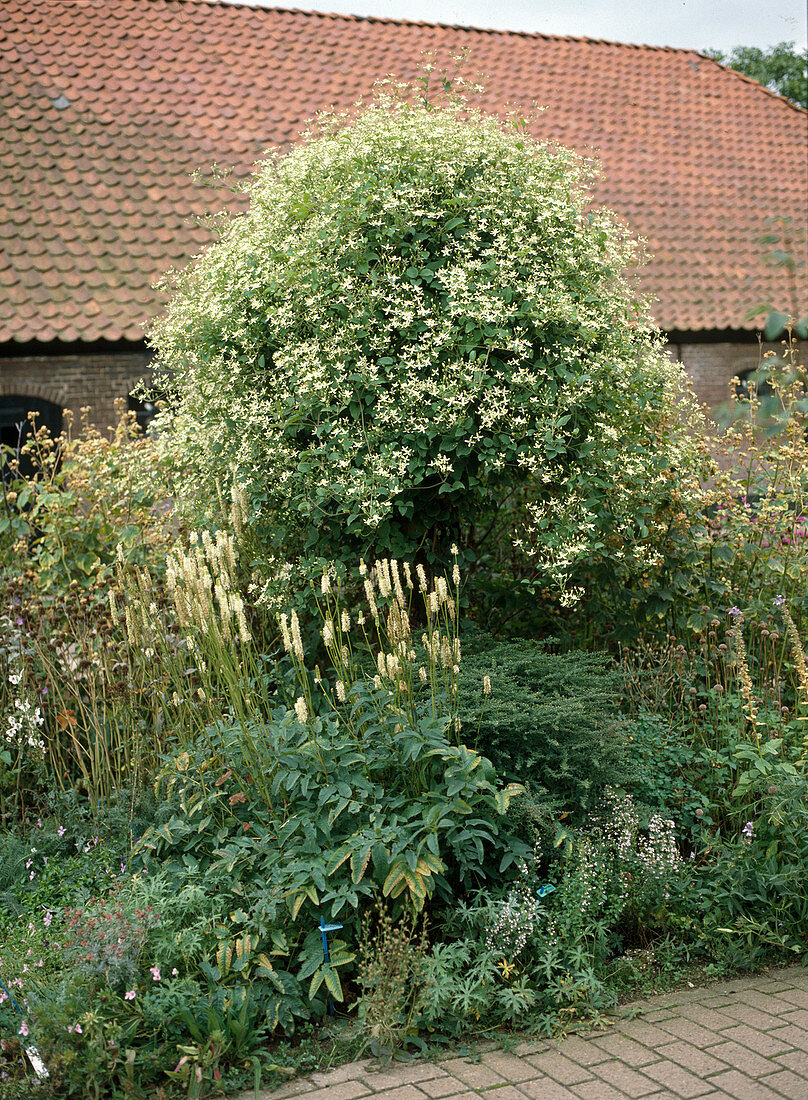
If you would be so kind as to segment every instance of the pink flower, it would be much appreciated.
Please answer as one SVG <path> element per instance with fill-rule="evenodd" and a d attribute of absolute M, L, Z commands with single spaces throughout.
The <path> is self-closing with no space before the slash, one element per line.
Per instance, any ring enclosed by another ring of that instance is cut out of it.
<path fill-rule="evenodd" d="M 125 1000 L 134 1000 L 136 996 L 136 990 L 133 989 L 125 992 L 124 997 Z"/>
<path fill-rule="evenodd" d="M 68 1026 L 67 1030 L 69 1034 L 70 1033 L 82 1034 L 82 1026 L 78 1023 L 72 1026 Z"/>
<path fill-rule="evenodd" d="M 151 974 L 154 981 L 161 981 L 161 974 L 158 966 L 153 967 L 149 968 Z"/>
<path fill-rule="evenodd" d="M 171 973 L 172 977 L 176 977 L 179 973 L 177 967 L 173 968 L 172 969 Z"/>
<path fill-rule="evenodd" d="M 20 1027 L 18 1034 L 24 1037 L 28 1037 L 29 1031 L 27 1024 L 24 1019 Z"/>
<path fill-rule="evenodd" d="M 66 832 L 66 828 L 65 827 L 60 825 L 57 831 L 57 835 L 61 838 L 65 833 Z"/>

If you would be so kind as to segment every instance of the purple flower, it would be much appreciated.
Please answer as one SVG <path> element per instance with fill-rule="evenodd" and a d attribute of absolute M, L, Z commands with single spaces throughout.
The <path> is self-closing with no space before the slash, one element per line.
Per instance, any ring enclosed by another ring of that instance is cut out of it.
<path fill-rule="evenodd" d="M 23 1020 L 18 1032 L 23 1038 L 28 1037 L 29 1031 L 27 1024 L 25 1020 Z"/>
<path fill-rule="evenodd" d="M 777 595 L 774 599 L 774 606 L 778 608 L 783 608 L 786 604 L 786 599 L 781 595 Z"/>
<path fill-rule="evenodd" d="M 737 606 L 734 606 L 728 610 L 728 616 L 736 620 L 743 620 L 743 615 L 741 611 Z"/>
<path fill-rule="evenodd" d="M 754 835 L 754 826 L 752 821 L 748 821 L 742 830 L 744 838 L 744 843 L 750 843 Z"/>
<path fill-rule="evenodd" d="M 64 826 L 60 825 L 57 831 L 57 835 L 61 838 L 65 833 L 66 832 L 66 828 Z"/>

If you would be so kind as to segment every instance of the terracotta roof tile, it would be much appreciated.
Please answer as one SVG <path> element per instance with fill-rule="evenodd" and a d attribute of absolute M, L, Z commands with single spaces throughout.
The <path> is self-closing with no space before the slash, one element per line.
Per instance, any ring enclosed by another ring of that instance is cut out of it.
<path fill-rule="evenodd" d="M 751 328 L 744 315 L 758 301 L 789 302 L 784 272 L 766 265 L 759 239 L 770 216 L 789 215 L 798 228 L 808 223 L 808 114 L 694 51 L 641 47 L 584 38 L 564 38 L 226 4 L 211 0 L 85 0 L 80 4 L 3 0 L 0 4 L 0 94 L 5 122 L 0 138 L 0 282 L 5 309 L 0 309 L 0 340 L 140 339 L 142 320 L 159 309 L 163 298 L 151 286 L 161 271 L 184 264 L 209 238 L 193 217 L 223 200 L 190 179 L 192 171 L 230 163 L 242 179 L 269 145 L 286 146 L 320 107 L 349 108 L 382 75 L 415 76 L 425 50 L 435 49 L 439 61 L 468 49 L 468 73 L 486 75 L 480 105 L 489 110 L 537 102 L 547 107 L 532 127 L 535 135 L 599 157 L 603 173 L 595 196 L 647 240 L 651 258 L 641 278 L 663 329 L 685 331 Z M 808 299 L 803 268 L 801 298 Z"/>

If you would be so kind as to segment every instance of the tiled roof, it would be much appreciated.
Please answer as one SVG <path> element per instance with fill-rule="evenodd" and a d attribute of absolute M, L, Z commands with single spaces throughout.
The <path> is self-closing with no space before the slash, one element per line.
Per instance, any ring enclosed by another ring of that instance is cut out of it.
<path fill-rule="evenodd" d="M 763 299 L 789 303 L 784 271 L 766 265 L 759 241 L 767 217 L 782 215 L 806 226 L 808 114 L 758 85 L 693 51 L 236 5 L 202 0 L 1 0 L 0 13 L 0 341 L 136 340 L 161 303 L 151 285 L 168 267 L 183 265 L 209 238 L 192 217 L 210 206 L 214 195 L 191 180 L 193 170 L 233 164 L 243 176 L 267 146 L 293 142 L 306 119 L 323 106 L 348 107 L 382 75 L 414 76 L 428 50 L 443 58 L 468 50 L 468 72 L 486 74 L 480 103 L 492 112 L 512 103 L 546 105 L 532 132 L 587 153 L 598 151 L 604 176 L 595 196 L 646 238 L 651 260 L 642 278 L 644 289 L 657 299 L 656 320 L 668 331 L 737 329 L 749 307 Z M 802 303 L 808 300 L 803 267 Z"/>

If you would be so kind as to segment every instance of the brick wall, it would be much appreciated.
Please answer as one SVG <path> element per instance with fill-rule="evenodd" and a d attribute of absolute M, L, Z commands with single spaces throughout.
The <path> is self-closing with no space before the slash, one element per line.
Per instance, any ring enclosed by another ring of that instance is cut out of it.
<path fill-rule="evenodd" d="M 149 354 L 144 351 L 132 353 L 113 352 L 102 354 L 0 358 L 0 394 L 15 394 L 40 398 L 73 410 L 77 418 L 81 407 L 91 406 L 91 421 L 103 431 L 115 421 L 114 401 L 118 398 L 126 399 L 132 388 L 148 374 Z M 736 375 L 759 365 L 762 352 L 770 348 L 779 351 L 780 345 L 759 345 L 751 340 L 746 343 L 698 343 L 674 340 L 666 346 L 672 358 L 680 362 L 691 377 L 700 401 L 715 409 L 728 400 L 730 380 Z"/>
<path fill-rule="evenodd" d="M 696 343 L 683 341 L 669 343 L 666 348 L 674 359 L 680 361 L 692 380 L 699 400 L 714 410 L 729 400 L 731 379 L 749 370 L 753 370 L 760 365 L 763 354 L 770 349 L 781 353 L 782 348 L 780 344 L 736 343 Z"/>
<path fill-rule="evenodd" d="M 126 400 L 133 387 L 142 379 L 148 377 L 150 356 L 147 352 L 127 353 L 112 352 L 103 354 L 52 356 L 31 356 L 16 358 L 0 358 L 0 396 L 13 394 L 39 398 L 73 411 L 78 422 L 81 407 L 90 406 L 90 421 L 103 431 L 115 422 L 115 399 Z"/>

